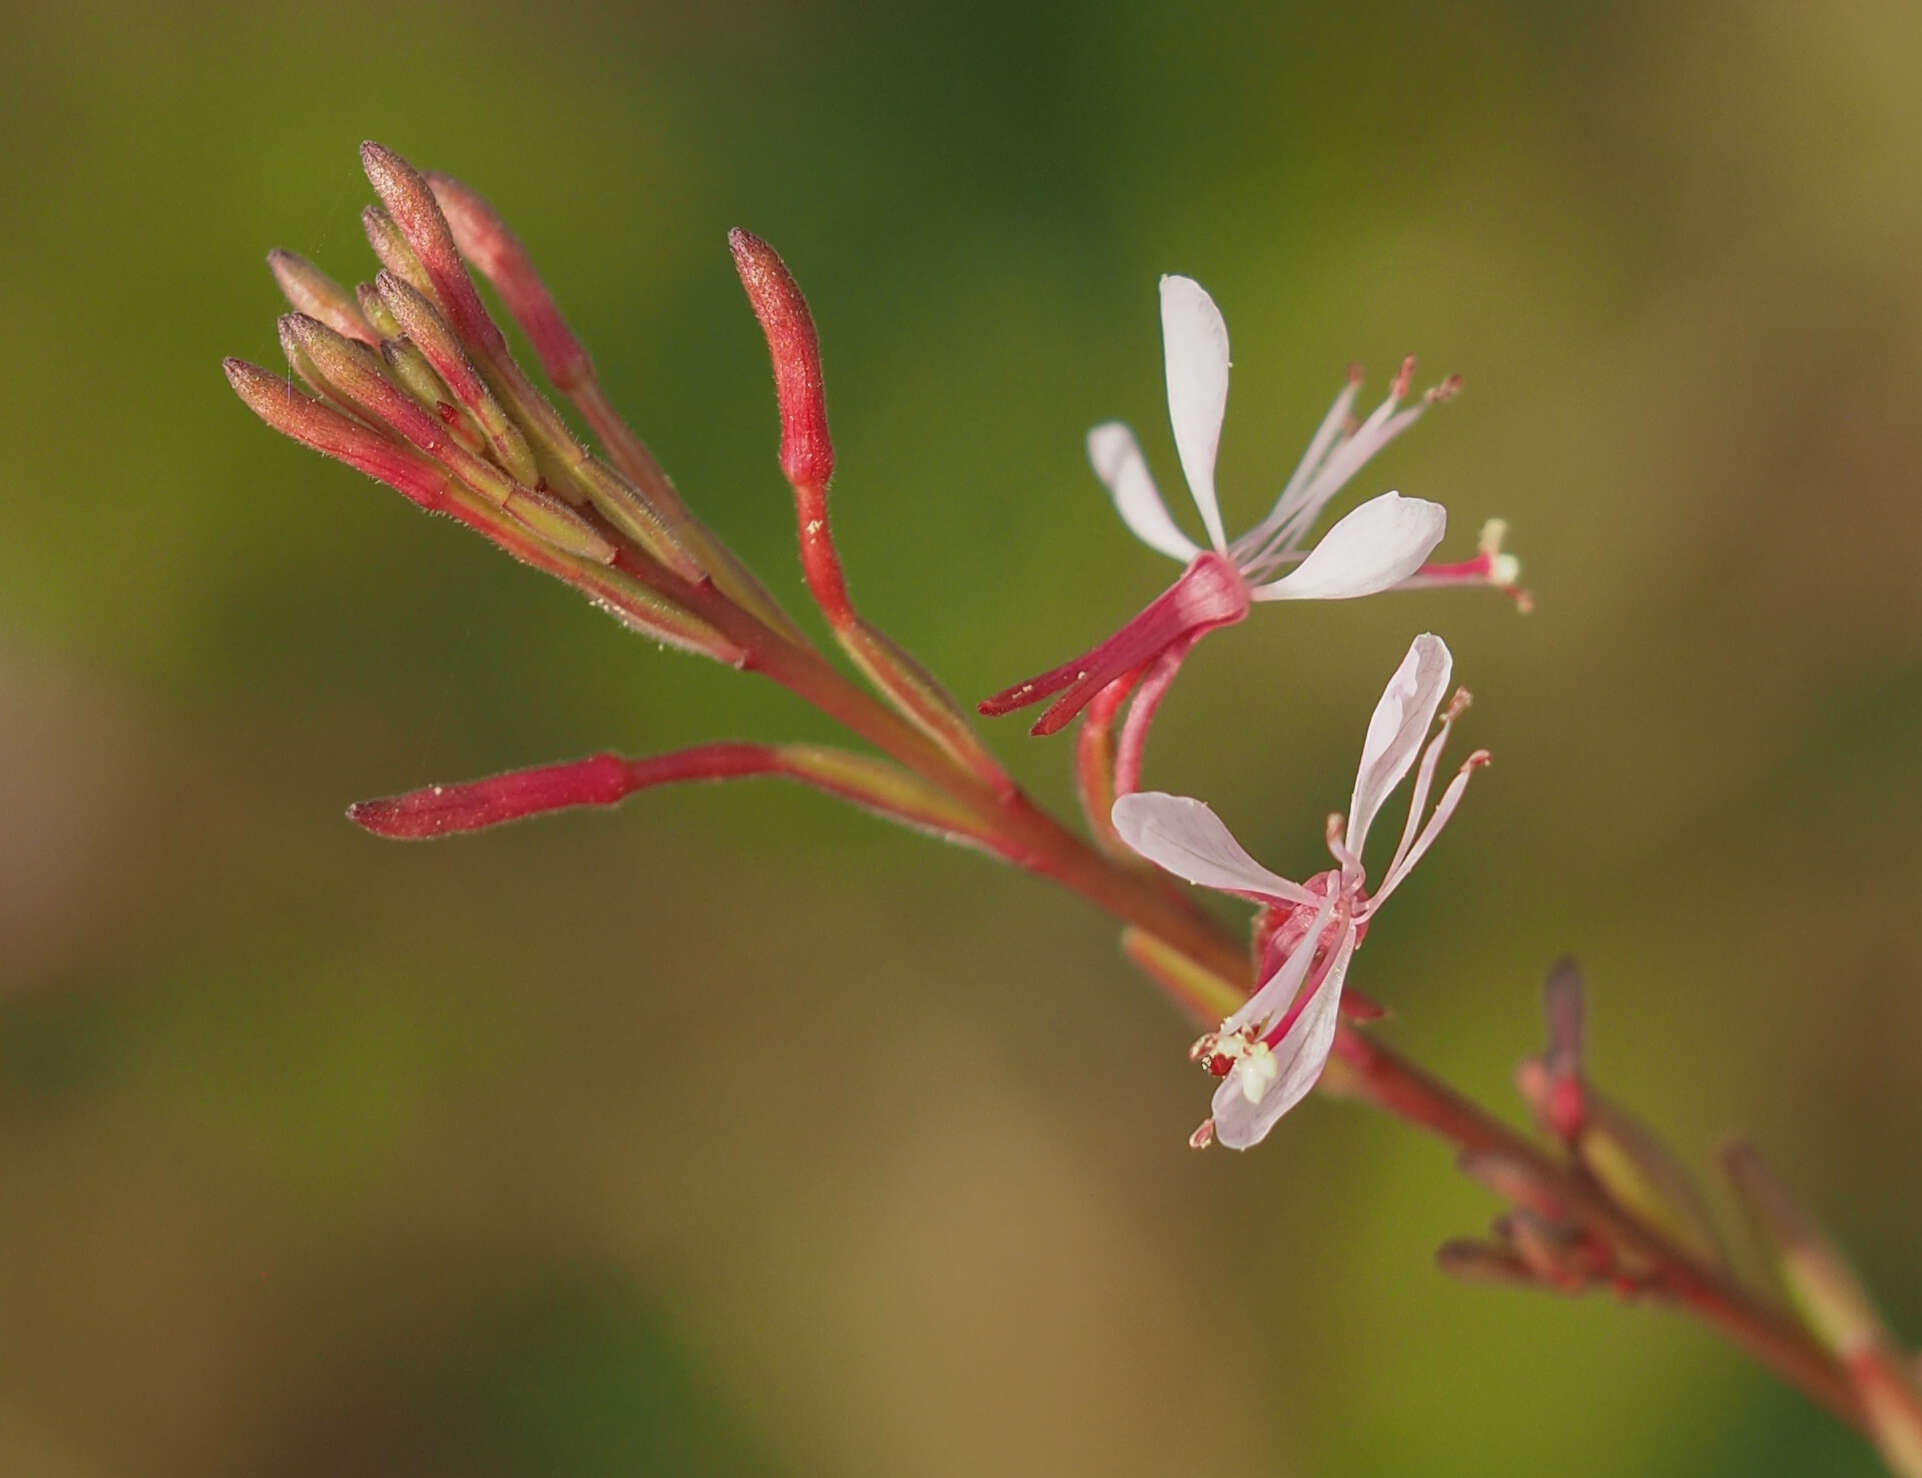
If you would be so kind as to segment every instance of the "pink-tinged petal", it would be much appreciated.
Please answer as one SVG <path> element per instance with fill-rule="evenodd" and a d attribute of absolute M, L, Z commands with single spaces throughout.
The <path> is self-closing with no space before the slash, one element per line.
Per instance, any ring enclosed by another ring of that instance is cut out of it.
<path fill-rule="evenodd" d="M 1210 296 L 1191 278 L 1164 275 L 1160 284 L 1166 378 L 1172 427 L 1183 471 L 1214 548 L 1225 553 L 1227 545 L 1215 488 L 1215 466 L 1228 389 L 1230 358 L 1226 324 Z"/>
<path fill-rule="evenodd" d="M 1337 895 L 1332 891 L 1321 898 L 1313 920 L 1299 946 L 1281 957 L 1274 970 L 1253 995 L 1224 1021 L 1221 1030 L 1223 1035 L 1238 1033 L 1253 1026 L 1262 1036 L 1282 1019 L 1291 1008 L 1316 955 L 1316 947 L 1333 918 Z"/>
<path fill-rule="evenodd" d="M 1384 691 L 1369 723 L 1348 816 L 1347 846 L 1358 858 L 1377 812 L 1413 764 L 1449 684 L 1453 659 L 1443 640 L 1431 634 L 1421 634 L 1413 643 Z"/>
<path fill-rule="evenodd" d="M 1109 489 L 1117 510 L 1131 531 L 1149 547 L 1186 563 L 1201 551 L 1176 525 L 1154 483 L 1134 434 L 1122 423 L 1110 422 L 1094 427 L 1087 436 L 1088 453 L 1096 474 Z"/>
<path fill-rule="evenodd" d="M 1228 1148 L 1246 1149 L 1262 1140 L 1280 1118 L 1308 1094 L 1325 1068 L 1338 1026 L 1341 991 L 1357 940 L 1352 924 L 1344 929 L 1322 982 L 1285 1039 L 1274 1050 L 1279 1072 L 1258 1102 L 1250 1104 L 1237 1083 L 1231 1093 L 1232 1075 L 1215 1092 L 1213 1107 L 1216 1139 Z"/>
<path fill-rule="evenodd" d="M 1213 811 L 1199 800 L 1157 792 L 1137 792 L 1118 797 L 1112 811 L 1112 821 L 1124 841 L 1140 855 L 1190 882 L 1262 901 L 1312 905 L 1320 901 L 1306 889 L 1263 868 L 1243 850 Z"/>
<path fill-rule="evenodd" d="M 1277 581 L 1254 588 L 1253 598 L 1259 600 L 1356 598 L 1386 590 L 1416 572 L 1440 542 L 1446 530 L 1446 512 L 1441 505 L 1388 492 L 1364 503 L 1339 520 L 1295 569 Z"/>

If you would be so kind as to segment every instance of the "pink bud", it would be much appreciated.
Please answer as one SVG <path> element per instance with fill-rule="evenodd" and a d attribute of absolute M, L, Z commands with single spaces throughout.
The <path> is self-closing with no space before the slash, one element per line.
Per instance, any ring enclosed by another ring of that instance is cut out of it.
<path fill-rule="evenodd" d="M 432 284 L 423 266 L 397 225 L 386 211 L 376 206 L 367 206 L 362 213 L 363 230 L 371 249 L 384 267 L 402 277 L 421 292 L 432 295 Z"/>
<path fill-rule="evenodd" d="M 222 364 L 233 389 L 255 414 L 277 431 L 389 485 L 424 507 L 438 509 L 443 505 L 447 473 L 419 456 L 294 387 L 285 377 L 234 357 Z"/>
<path fill-rule="evenodd" d="M 378 342 L 378 337 L 356 306 L 354 297 L 306 259 L 293 252 L 276 249 L 268 254 L 269 266 L 289 304 L 296 310 L 317 319 L 342 334 L 372 345 Z"/>
<path fill-rule="evenodd" d="M 591 358 L 566 321 L 523 245 L 487 200 L 461 182 L 444 174 L 429 171 L 425 176 L 460 251 L 495 287 L 511 316 L 525 331 L 548 377 L 561 392 L 571 394 L 593 376 Z"/>
<path fill-rule="evenodd" d="M 453 236 L 426 180 L 398 154 L 371 140 L 361 146 L 362 165 L 371 184 L 424 270 L 433 290 L 432 294 L 461 341 L 489 358 L 506 353 L 504 338 L 483 305 L 459 255 Z"/>
<path fill-rule="evenodd" d="M 807 302 L 784 263 L 771 246 L 743 228 L 729 233 L 729 244 L 743 285 L 768 342 L 774 369 L 782 426 L 781 466 L 789 481 L 798 487 L 825 488 L 834 473 L 834 454 L 829 431 L 817 332 Z"/>

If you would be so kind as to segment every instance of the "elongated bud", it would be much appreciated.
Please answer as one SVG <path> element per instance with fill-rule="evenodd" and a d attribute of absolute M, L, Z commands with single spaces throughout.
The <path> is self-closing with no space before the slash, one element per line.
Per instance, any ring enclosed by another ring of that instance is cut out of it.
<path fill-rule="evenodd" d="M 452 395 L 426 358 L 411 340 L 401 337 L 385 339 L 378 347 L 388 376 L 425 410 L 437 416 L 466 450 L 477 455 L 482 454 L 487 444 L 485 438 L 467 414 L 454 404 Z"/>
<path fill-rule="evenodd" d="M 1894 1340 L 1869 1294 L 1840 1251 L 1774 1175 L 1757 1149 L 1743 1141 L 1725 1146 L 1721 1158 L 1728 1179 L 1808 1330 L 1841 1362 L 1862 1399 L 1877 1446 L 1892 1471 L 1906 1478 L 1922 1478 L 1922 1385 L 1908 1355 Z"/>
<path fill-rule="evenodd" d="M 1552 1221 L 1564 1220 L 1568 1210 L 1552 1171 L 1520 1155 L 1497 1149 L 1467 1150 L 1458 1157 L 1458 1168 L 1510 1204 Z"/>
<path fill-rule="evenodd" d="M 417 345 L 456 399 L 478 422 L 500 465 L 518 482 L 531 487 L 541 478 L 531 449 L 524 435 L 508 416 L 431 301 L 395 273 L 383 269 L 376 281 L 376 292 L 405 335 Z"/>
<path fill-rule="evenodd" d="M 338 334 L 303 314 L 284 314 L 277 322 L 277 337 L 290 368 L 317 394 L 354 415 L 369 415 L 352 389 L 364 376 L 383 377 L 385 366 L 378 352 L 357 340 Z M 298 325 L 309 324 L 332 338 L 331 344 L 339 345 L 338 354 L 329 356 L 329 365 L 324 365 L 310 354 L 303 331 Z"/>
<path fill-rule="evenodd" d="M 686 520 L 677 503 L 665 510 L 613 470 L 597 463 L 551 405 L 527 379 L 507 351 L 504 337 L 483 305 L 432 192 L 423 177 L 394 152 L 372 141 L 362 146 L 362 164 L 386 211 L 367 214 L 370 241 L 383 229 L 395 239 L 376 240 L 376 250 L 389 270 L 420 293 L 436 310 L 475 363 L 531 448 L 553 491 L 572 503 L 590 499 L 614 527 L 686 580 L 699 580 L 706 571 L 680 539 L 678 525 Z"/>
<path fill-rule="evenodd" d="M 398 154 L 371 140 L 362 145 L 361 156 L 364 172 L 425 273 L 430 286 L 421 288 L 440 308 L 459 340 L 489 358 L 505 355 L 505 341 L 483 304 L 461 260 L 454 240 L 427 181 Z M 413 282 L 407 272 L 399 274 Z"/>
<path fill-rule="evenodd" d="M 782 426 L 781 465 L 788 480 L 798 487 L 826 488 L 834 472 L 834 455 L 828 424 L 817 331 L 806 300 L 779 255 L 765 241 L 738 227 L 729 233 L 730 248 L 751 306 L 764 331 L 772 359 Z"/>
<path fill-rule="evenodd" d="M 300 314 L 283 318 L 283 330 L 294 354 L 311 361 L 326 382 L 367 414 L 396 429 L 426 456 L 417 456 L 375 431 L 294 391 L 285 382 L 237 359 L 226 361 L 230 383 L 256 413 L 289 436 L 389 483 L 421 505 L 446 512 L 450 475 L 469 491 L 556 549 L 605 565 L 615 559 L 615 547 L 578 515 L 545 494 L 517 486 L 503 474 L 462 447 L 447 423 L 420 407 L 380 371 L 384 362 L 361 345 Z"/>
<path fill-rule="evenodd" d="M 284 343 L 289 343 L 314 366 L 329 387 L 369 419 L 387 425 L 424 452 L 442 462 L 491 503 L 500 507 L 516 484 L 506 472 L 464 450 L 444 420 L 419 405 L 385 375 L 385 360 L 356 341 L 344 338 L 317 321 L 300 314 L 288 314 L 279 321 Z"/>
<path fill-rule="evenodd" d="M 574 509 L 543 491 L 516 487 L 500 507 L 525 528 L 555 547 L 602 565 L 612 564 L 617 557 L 618 549 Z"/>
<path fill-rule="evenodd" d="M 396 223 L 387 212 L 376 206 L 367 206 L 362 213 L 363 229 L 373 253 L 386 269 L 401 277 L 423 293 L 432 295 L 432 283 L 424 267 Z"/>
<path fill-rule="evenodd" d="M 379 337 L 356 305 L 354 297 L 304 257 L 290 251 L 275 249 L 268 254 L 268 262 L 273 275 L 292 308 L 324 323 L 346 336 L 374 345 Z"/>
<path fill-rule="evenodd" d="M 1579 1293 L 1594 1287 L 1607 1273 L 1610 1261 L 1603 1250 L 1590 1238 L 1577 1229 L 1548 1220 L 1528 1210 L 1518 1210 L 1503 1219 L 1503 1228 L 1519 1256 L 1544 1284 L 1566 1293 Z"/>
<path fill-rule="evenodd" d="M 328 457 L 344 463 L 392 487 L 423 507 L 439 509 L 448 479 L 448 472 L 291 385 L 284 377 L 238 358 L 227 358 L 222 365 L 231 386 L 247 406 L 270 427 Z"/>
<path fill-rule="evenodd" d="M 549 379 L 581 412 L 611 462 L 651 506 L 677 546 L 731 598 L 796 645 L 805 645 L 807 639 L 742 562 L 693 517 L 650 449 L 615 410 L 603 390 L 586 349 L 572 331 L 521 242 L 484 198 L 451 176 L 428 171 L 425 176 L 461 255 L 496 287 L 510 315 L 528 337 Z M 543 439 L 541 425 L 530 425 L 530 436 L 539 444 Z M 566 469 L 578 462 L 562 457 Z M 661 551 L 672 566 L 680 563 Z"/>
<path fill-rule="evenodd" d="M 1582 975 L 1573 957 L 1564 957 L 1551 969 L 1544 986 L 1544 1012 L 1548 1029 L 1547 1061 L 1552 1071 L 1561 1076 L 1576 1076 L 1582 1071 L 1585 1010 Z"/>
<path fill-rule="evenodd" d="M 1845 1359 L 1889 1338 L 1880 1316 L 1846 1259 L 1777 1179 L 1754 1146 L 1738 1141 L 1724 1147 L 1721 1159 L 1728 1180 L 1811 1332 L 1834 1354 Z"/>
<path fill-rule="evenodd" d="M 717 743 L 637 760 L 604 753 L 576 761 L 522 770 L 462 784 L 429 787 L 400 796 L 358 803 L 348 816 L 370 832 L 393 839 L 418 840 L 468 832 L 565 809 L 613 806 L 639 791 L 663 785 L 763 777 L 790 778 L 891 820 L 950 840 L 993 849 L 974 818 L 923 781 L 885 760 L 820 746 Z"/>
<path fill-rule="evenodd" d="M 436 200 L 460 253 L 496 288 L 509 313 L 526 334 L 543 369 L 556 388 L 569 395 L 595 378 L 590 356 L 561 313 L 523 245 L 487 200 L 453 177 L 430 170 L 423 175 Z"/>
<path fill-rule="evenodd" d="M 356 297 L 363 316 L 383 340 L 390 340 L 402 337 L 403 331 L 399 322 L 388 308 L 373 284 L 361 283 L 356 286 Z"/>
<path fill-rule="evenodd" d="M 1687 1167 L 1644 1125 L 1591 1088 L 1585 1092 L 1585 1121 L 1575 1148 L 1583 1165 L 1619 1205 L 1705 1262 L 1720 1264 L 1725 1252 L 1706 1202 Z"/>
<path fill-rule="evenodd" d="M 1127 957 L 1197 1022 L 1216 1024 L 1239 1008 L 1246 992 L 1146 930 L 1131 926 L 1122 932 L 1122 948 Z"/>

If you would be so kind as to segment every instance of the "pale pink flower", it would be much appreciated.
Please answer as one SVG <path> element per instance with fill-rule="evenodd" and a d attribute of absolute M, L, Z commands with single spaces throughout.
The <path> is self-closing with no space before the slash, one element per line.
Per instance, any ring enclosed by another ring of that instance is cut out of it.
<path fill-rule="evenodd" d="M 1239 1009 L 1196 1043 L 1192 1055 L 1222 1080 L 1214 1095 L 1213 1114 L 1194 1135 L 1197 1147 L 1215 1139 L 1237 1150 L 1259 1142 L 1279 1118 L 1304 1097 L 1323 1071 L 1335 1037 L 1344 982 L 1351 960 L 1377 910 L 1425 854 L 1458 806 L 1472 772 L 1489 759 L 1485 750 L 1470 754 L 1424 822 L 1422 817 L 1451 725 L 1469 700 L 1459 691 L 1441 716 L 1439 732 L 1422 748 L 1450 682 L 1452 658 L 1441 638 L 1425 634 L 1417 637 L 1385 690 L 1369 723 L 1347 819 L 1330 816 L 1326 836 L 1337 866 L 1298 884 L 1264 869 L 1243 850 L 1211 809 L 1198 800 L 1151 791 L 1124 795 L 1112 807 L 1113 826 L 1132 849 L 1182 878 L 1264 904 L 1277 924 L 1263 950 L 1261 986 Z M 1371 891 L 1361 857 L 1374 819 L 1412 766 L 1417 771 L 1406 824 L 1379 886 Z"/>
<path fill-rule="evenodd" d="M 1163 670 L 1147 684 L 1157 700 L 1188 651 L 1208 631 L 1243 620 L 1254 602 L 1354 598 L 1392 589 L 1445 584 L 1512 585 L 1520 570 L 1513 558 L 1486 544 L 1477 559 L 1454 565 L 1424 565 L 1446 531 L 1446 512 L 1439 504 L 1388 492 L 1364 502 L 1335 523 L 1311 549 L 1307 537 L 1326 506 L 1368 460 L 1416 420 L 1428 402 L 1451 395 L 1457 382 L 1449 381 L 1405 407 L 1415 365 L 1407 360 L 1383 404 L 1357 425 L 1350 419 L 1361 381 L 1352 373 L 1266 518 L 1231 543 L 1226 535 L 1215 487 L 1215 467 L 1227 396 L 1230 361 L 1226 324 L 1210 296 L 1190 278 L 1168 275 L 1160 281 L 1169 414 L 1182 469 L 1208 539 L 1205 548 L 1181 531 L 1157 489 L 1133 432 L 1116 421 L 1097 426 L 1088 436 L 1089 458 L 1128 527 L 1148 546 L 1188 565 L 1180 579 L 1113 637 L 1084 655 L 982 702 L 981 711 L 999 715 L 1054 696 L 1033 732 L 1052 733 L 1070 721 L 1104 686 L 1158 662 Z"/>

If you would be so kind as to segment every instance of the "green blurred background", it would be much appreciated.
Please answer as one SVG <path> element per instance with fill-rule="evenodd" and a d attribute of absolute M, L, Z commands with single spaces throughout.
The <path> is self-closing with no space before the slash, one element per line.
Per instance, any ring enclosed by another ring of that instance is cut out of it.
<path fill-rule="evenodd" d="M 1437 1146 L 1355 1105 L 1315 1101 L 1247 1157 L 1184 1147 L 1205 1100 L 1180 1022 L 1118 959 L 1111 925 L 1064 894 L 774 785 L 675 793 L 433 847 L 377 844 L 341 819 L 349 800 L 587 751 L 829 732 L 779 691 L 633 640 L 574 597 L 254 423 L 220 379 L 223 353 L 275 363 L 270 245 L 365 276 L 355 144 L 367 135 L 476 184 L 525 237 L 622 403 L 707 518 L 800 605 L 764 350 L 729 267 L 724 230 L 747 224 L 787 254 L 822 320 L 840 460 L 839 527 L 858 597 L 967 696 L 985 694 L 1106 634 L 1172 574 L 1118 525 L 1082 459 L 1084 429 L 1123 416 L 1178 491 L 1161 387 L 1155 276 L 1186 271 L 1218 297 L 1237 347 L 1222 477 L 1231 524 L 1260 512 L 1353 359 L 1385 378 L 1407 349 L 1470 387 L 1363 478 L 1448 503 L 1461 555 L 1484 515 L 1509 516 L 1539 612 L 1469 593 L 1261 611 L 1190 664 L 1149 758 L 1151 784 L 1206 794 L 1272 866 L 1312 870 L 1372 701 L 1415 628 L 1444 631 L 1479 699 L 1465 734 L 1498 761 L 1368 946 L 1361 983 L 1397 1008 L 1390 1037 L 1493 1103 L 1536 1040 L 1539 977 L 1563 949 L 1587 965 L 1601 1077 L 1693 1154 L 1746 1127 L 1848 1242 L 1902 1324 L 1919 1330 L 1922 728 L 1922 14 L 1911 4 L 1038 5 L 115 5 L 17 10 L 0 61 L 6 535 L 0 581 L 0 1471 L 30 1475 L 1237 1474 L 1876 1472 L 1857 1441 L 1697 1328 L 1654 1311 L 1468 1289 L 1432 1272 L 1431 1248 L 1493 1213 Z M 1041 795 L 1065 803 L 1069 741 L 994 732 Z"/>

